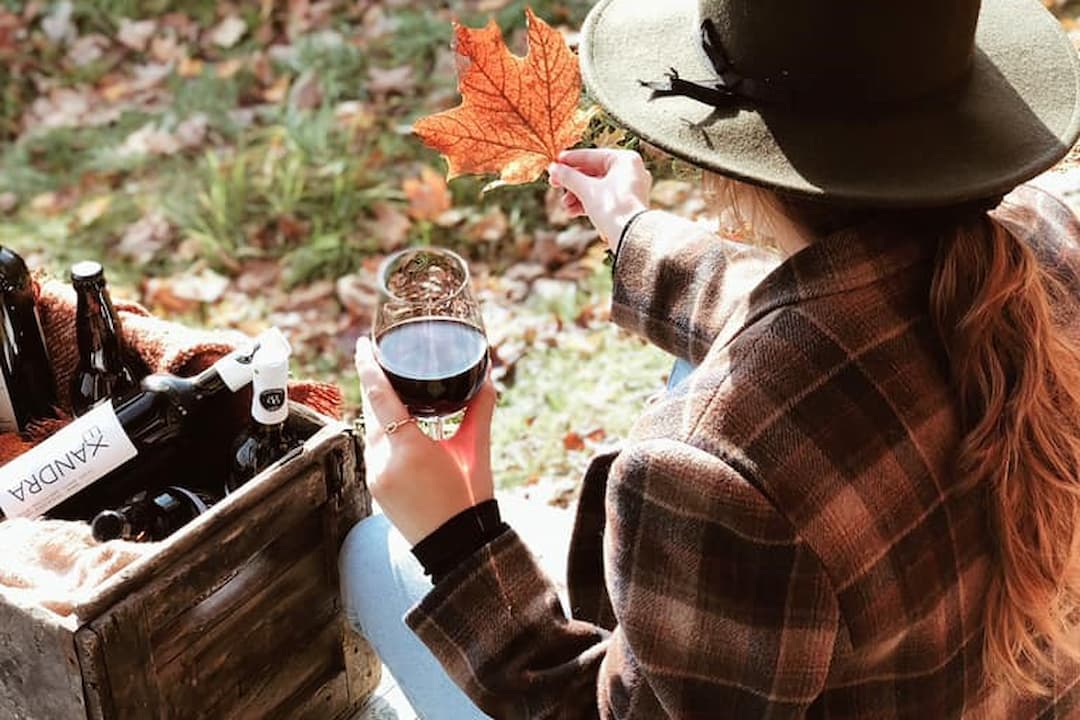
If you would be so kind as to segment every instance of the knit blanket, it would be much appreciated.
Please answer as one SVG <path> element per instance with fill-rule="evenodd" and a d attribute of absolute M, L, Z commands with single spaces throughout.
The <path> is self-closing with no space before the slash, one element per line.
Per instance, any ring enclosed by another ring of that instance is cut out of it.
<path fill-rule="evenodd" d="M 74 606 L 91 594 L 94 588 L 136 560 L 155 551 L 155 544 L 118 541 L 99 543 L 93 539 L 88 524 L 81 522 L 14 519 L 0 522 L 0 590 L 20 603 L 38 605 L 62 616 L 72 614 Z M 116 302 L 125 342 L 135 361 L 144 363 L 144 370 L 186 376 L 195 375 L 249 340 L 240 332 L 197 330 L 156 318 L 136 303 Z M 70 422 L 70 383 L 77 364 L 77 345 L 75 337 L 75 293 L 69 285 L 52 280 L 42 280 L 37 286 L 37 305 L 57 385 L 60 418 L 34 422 L 25 434 L 0 434 L 0 465 L 7 462 Z M 289 382 L 290 399 L 336 419 L 342 413 L 342 394 L 336 385 L 313 382 Z"/>

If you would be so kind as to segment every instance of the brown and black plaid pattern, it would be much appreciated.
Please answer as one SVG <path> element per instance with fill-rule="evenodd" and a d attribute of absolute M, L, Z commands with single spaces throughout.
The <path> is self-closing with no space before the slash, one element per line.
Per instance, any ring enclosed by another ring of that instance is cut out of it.
<path fill-rule="evenodd" d="M 1009 718 L 1063 718 L 1077 715 L 1079 691 L 1069 683 L 1050 700 L 1019 702 L 1002 691 L 983 691 L 981 611 L 991 560 L 982 495 L 962 489 L 949 470 L 959 435 L 941 348 L 926 313 L 934 244 L 881 227 L 837 234 L 780 263 L 763 251 L 720 241 L 707 231 L 663 213 L 648 213 L 634 225 L 619 256 L 614 309 L 615 321 L 700 366 L 680 388 L 646 410 L 619 457 L 599 459 L 586 481 L 569 565 L 574 618 L 567 619 L 548 580 L 512 531 L 481 551 L 424 599 L 406 620 L 478 704 L 496 718 Z M 1034 207 L 1034 227 L 1016 229 L 1048 263 L 1076 272 L 1080 226 L 1064 206 L 1028 187 L 1008 199 Z"/>

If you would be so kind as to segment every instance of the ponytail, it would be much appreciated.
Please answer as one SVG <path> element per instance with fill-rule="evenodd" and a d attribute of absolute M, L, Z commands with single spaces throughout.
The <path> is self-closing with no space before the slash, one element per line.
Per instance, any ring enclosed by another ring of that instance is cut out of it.
<path fill-rule="evenodd" d="M 1060 280 L 1040 265 L 1032 249 L 989 214 L 983 213 L 953 223 L 940 242 L 930 297 L 931 316 L 946 350 L 958 408 L 962 437 L 955 467 L 960 480 L 985 492 L 995 560 L 986 601 L 984 663 L 988 679 L 1007 684 L 1024 693 L 1047 694 L 1055 676 L 1055 657 L 1080 659 L 1080 339 L 1074 328 L 1063 327 L 1055 317 L 1056 299 L 1076 303 Z M 997 212 L 1021 212 L 1006 207 Z"/>

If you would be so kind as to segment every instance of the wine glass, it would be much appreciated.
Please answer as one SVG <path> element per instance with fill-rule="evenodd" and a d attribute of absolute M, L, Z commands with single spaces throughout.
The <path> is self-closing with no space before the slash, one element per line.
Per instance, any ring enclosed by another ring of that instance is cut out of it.
<path fill-rule="evenodd" d="M 413 416 L 431 421 L 436 440 L 445 437 L 443 419 L 462 410 L 485 382 L 489 361 L 488 344 L 479 305 L 471 289 L 468 265 L 460 255 L 446 248 L 426 247 L 402 250 L 388 257 L 378 270 L 379 295 L 372 331 L 376 359 L 402 401 Z"/>

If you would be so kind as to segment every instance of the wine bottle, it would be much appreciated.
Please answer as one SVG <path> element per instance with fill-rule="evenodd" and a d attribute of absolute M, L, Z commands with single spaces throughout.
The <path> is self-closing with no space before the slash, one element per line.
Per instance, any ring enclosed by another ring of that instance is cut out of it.
<path fill-rule="evenodd" d="M 55 416 L 56 396 L 55 383 L 34 298 L 33 284 L 23 259 L 8 248 L 0 246 L 0 432 L 17 432 L 25 430 L 31 419 Z"/>
<path fill-rule="evenodd" d="M 133 541 L 161 541 L 209 509 L 216 500 L 206 493 L 177 486 L 169 486 L 157 491 L 140 493 L 115 510 L 104 510 L 96 515 L 91 523 L 93 537 L 100 542 L 117 539 Z"/>
<path fill-rule="evenodd" d="M 288 355 L 283 353 L 260 354 L 255 360 L 253 371 L 253 390 L 250 422 L 233 443 L 231 470 L 225 484 L 225 494 L 231 493 L 269 466 L 286 455 L 299 442 L 285 429 L 289 414 L 287 385 L 288 377 Z"/>
<path fill-rule="evenodd" d="M 76 334 L 79 361 L 71 382 L 71 404 L 74 415 L 80 416 L 105 399 L 121 399 L 133 393 L 138 387 L 135 373 L 127 362 L 119 318 L 112 305 L 102 266 L 95 261 L 83 261 L 71 266 L 71 282 L 77 293 Z"/>
<path fill-rule="evenodd" d="M 160 374 L 144 377 L 140 391 L 123 402 L 101 404 L 0 469 L 0 517 L 37 517 L 47 513 L 52 518 L 90 520 L 99 510 L 116 506 L 154 482 L 153 468 L 176 449 L 186 433 L 192 432 L 192 415 L 216 396 L 239 390 L 251 381 L 253 360 L 261 350 L 288 348 L 287 342 L 275 328 L 260 335 L 251 347 L 231 353 L 192 379 Z"/>

